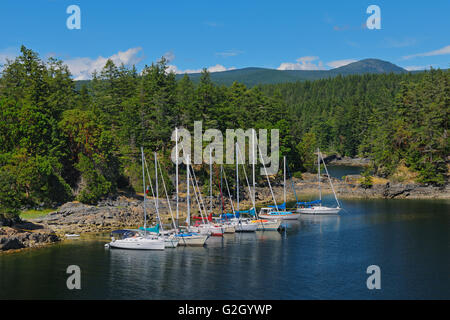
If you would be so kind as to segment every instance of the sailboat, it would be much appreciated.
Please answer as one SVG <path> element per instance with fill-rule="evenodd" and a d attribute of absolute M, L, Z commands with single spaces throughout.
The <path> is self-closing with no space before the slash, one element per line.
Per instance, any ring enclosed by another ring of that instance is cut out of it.
<path fill-rule="evenodd" d="M 204 204 L 200 189 L 197 182 L 194 169 L 192 168 L 193 175 L 194 179 L 193 183 L 196 199 L 199 205 L 200 217 L 194 217 L 198 221 L 194 225 L 195 230 L 202 234 L 208 234 L 212 236 L 217 236 L 221 237 L 224 233 L 224 228 L 219 224 L 212 222 L 212 149 L 210 149 L 210 199 L 211 197 L 210 206 L 210 217 L 208 217 L 205 204 Z M 204 212 L 204 216 L 202 212 L 202 208 Z"/>
<path fill-rule="evenodd" d="M 334 215 L 338 214 L 341 210 L 340 204 L 335 191 L 329 174 L 325 163 L 319 149 L 317 150 L 318 158 L 318 180 L 319 196 L 319 200 L 314 201 L 310 202 L 297 202 L 297 212 L 301 214 L 308 215 Z M 325 169 L 338 207 L 327 207 L 322 205 L 322 199 L 320 170 L 321 160 L 322 160 Z"/>
<path fill-rule="evenodd" d="M 221 213 L 220 217 L 223 229 L 224 229 L 224 234 L 232 234 L 236 232 L 234 225 L 227 219 L 227 215 L 224 215 L 224 203 L 222 190 L 223 186 L 223 174 L 224 174 L 223 170 L 223 166 L 221 163 L 220 170 L 220 187 L 221 207 Z M 227 185 L 227 190 L 228 188 L 228 183 Z"/>
<path fill-rule="evenodd" d="M 156 190 L 155 208 L 157 213 L 159 224 L 157 225 L 158 227 L 161 225 L 157 233 L 160 238 L 164 239 L 166 249 L 167 248 L 175 248 L 178 246 L 179 240 L 176 236 L 177 230 L 172 211 L 171 206 L 163 176 L 161 167 L 157 159 L 157 154 L 155 151 L 154 155 L 155 163 L 155 192 Z M 158 177 L 158 169 L 159 167 L 162 183 L 163 181 L 163 185 L 169 210 L 174 228 L 171 230 L 164 230 L 159 211 L 159 200 Z M 150 178 L 150 174 L 149 174 L 147 165 L 146 165 L 148 177 L 149 181 L 151 182 Z M 153 188 L 152 191 L 153 194 Z"/>
<path fill-rule="evenodd" d="M 187 194 L 186 198 L 187 206 L 187 214 L 186 223 L 187 227 L 185 231 L 175 235 L 179 240 L 179 246 L 204 246 L 209 235 L 202 234 L 194 232 L 192 232 L 190 217 L 190 181 L 189 183 L 190 177 L 190 168 L 189 155 L 186 156 L 187 178 Z M 178 155 L 177 153 L 176 158 L 178 164 Z M 178 182 L 178 177 L 177 180 Z M 178 201 L 178 196 L 177 199 Z"/>
<path fill-rule="evenodd" d="M 255 232 L 257 229 L 257 225 L 250 222 L 250 219 L 244 219 L 240 217 L 240 214 L 245 213 L 250 213 L 248 212 L 244 212 L 239 210 L 239 163 L 238 159 L 239 151 L 239 147 L 237 143 L 236 144 L 236 193 L 237 205 L 237 209 L 235 212 L 235 217 L 231 219 L 231 224 L 234 225 L 236 233 L 237 232 Z M 239 217 L 236 215 L 237 214 L 239 214 Z"/>
<path fill-rule="evenodd" d="M 250 210 L 245 211 L 241 211 L 238 213 L 246 213 L 255 217 L 256 219 L 251 220 L 249 222 L 257 225 L 256 231 L 277 231 L 281 226 L 281 219 L 270 219 L 272 220 L 261 219 L 258 215 L 256 208 L 256 193 L 255 170 L 255 155 L 254 157 L 255 151 L 255 133 L 253 130 L 253 148 L 252 152 L 253 152 L 252 170 L 253 186 L 253 190 L 251 189 L 246 171 L 243 165 L 243 169 L 248 188 L 249 193 L 253 206 Z M 241 155 L 241 160 L 243 160 L 238 147 L 238 144 L 236 144 L 237 151 L 238 149 L 237 156 Z"/>
<path fill-rule="evenodd" d="M 286 211 L 286 202 L 287 204 L 286 197 L 286 157 L 284 157 L 284 203 L 280 205 L 277 205 L 275 199 L 268 176 L 266 170 L 266 174 L 268 182 L 272 195 L 275 205 L 260 209 L 259 217 L 266 219 L 270 219 L 293 220 L 297 220 L 300 216 L 300 214 L 289 211 Z"/>
<path fill-rule="evenodd" d="M 144 156 L 143 149 L 141 146 L 142 170 L 143 177 L 144 199 L 143 205 L 144 217 L 144 234 L 140 234 L 139 232 L 133 232 L 123 233 L 121 238 L 117 239 L 113 236 L 111 241 L 108 245 L 108 247 L 113 248 L 127 249 L 144 250 L 165 250 L 165 244 L 164 240 L 156 235 L 147 234 L 146 227 L 146 194 L 145 185 L 144 162 Z"/>

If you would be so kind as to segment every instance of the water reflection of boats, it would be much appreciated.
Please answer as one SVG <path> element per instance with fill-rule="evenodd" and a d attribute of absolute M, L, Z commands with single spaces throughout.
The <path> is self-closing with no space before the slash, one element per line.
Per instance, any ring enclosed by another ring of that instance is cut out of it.
<path fill-rule="evenodd" d="M 263 231 L 259 231 L 256 233 L 258 241 L 277 241 L 282 240 L 282 233 L 278 232 L 271 232 Z"/>
<path fill-rule="evenodd" d="M 340 221 L 341 215 L 302 215 L 299 222 L 300 223 L 299 228 L 303 230 L 306 230 L 319 227 L 320 231 L 322 232 L 324 228 L 334 230 L 338 230 L 340 226 Z"/>

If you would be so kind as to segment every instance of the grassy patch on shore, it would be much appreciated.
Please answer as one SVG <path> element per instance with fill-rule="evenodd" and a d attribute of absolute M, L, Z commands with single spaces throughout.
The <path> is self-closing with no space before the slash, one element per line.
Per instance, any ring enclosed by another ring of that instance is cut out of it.
<path fill-rule="evenodd" d="M 50 209 L 34 210 L 35 209 L 23 211 L 19 215 L 22 220 L 27 220 L 32 219 L 41 218 L 52 212 L 56 210 L 54 209 L 48 208 Z"/>

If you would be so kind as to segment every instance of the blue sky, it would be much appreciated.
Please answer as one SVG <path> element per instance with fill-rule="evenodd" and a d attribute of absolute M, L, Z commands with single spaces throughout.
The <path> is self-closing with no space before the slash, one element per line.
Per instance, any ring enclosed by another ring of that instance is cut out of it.
<path fill-rule="evenodd" d="M 335 1 L 300 1 L 233 0 L 137 1 L 92 1 L 38 0 L 34 1 L 2 0 L 0 4 L 0 63 L 15 56 L 22 44 L 38 52 L 43 57 L 54 56 L 66 61 L 76 79 L 87 79 L 92 71 L 101 67 L 108 57 L 119 63 L 135 64 L 140 68 L 164 56 L 169 57 L 171 69 L 179 73 L 196 71 L 206 67 L 213 71 L 221 71 L 234 68 L 259 67 L 286 69 L 329 69 L 356 60 L 367 58 L 383 59 L 412 70 L 430 67 L 450 68 L 450 0 L 416 1 L 359 1 L 355 0 Z M 74 4 L 81 8 L 81 30 L 70 30 L 66 27 L 67 7 Z M 370 30 L 365 27 L 369 15 L 366 11 L 367 7 L 373 4 L 381 8 L 381 30 Z"/>

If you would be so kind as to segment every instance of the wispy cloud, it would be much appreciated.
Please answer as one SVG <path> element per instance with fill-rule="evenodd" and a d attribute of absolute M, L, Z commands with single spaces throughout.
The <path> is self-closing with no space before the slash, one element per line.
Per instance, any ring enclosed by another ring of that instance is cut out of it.
<path fill-rule="evenodd" d="M 450 54 L 450 45 L 448 45 L 440 49 L 428 52 L 410 55 L 402 57 L 403 60 L 407 60 L 412 59 L 418 57 L 425 57 L 432 56 L 445 55 Z"/>
<path fill-rule="evenodd" d="M 209 21 L 205 21 L 204 24 L 210 27 L 219 27 L 223 26 L 223 24 L 219 22 Z"/>
<path fill-rule="evenodd" d="M 417 40 L 413 38 L 405 38 L 401 40 L 397 40 L 392 38 L 385 38 L 383 42 L 386 47 L 391 48 L 399 48 L 411 46 L 416 44 L 417 42 Z"/>
<path fill-rule="evenodd" d="M 316 56 L 305 56 L 297 59 L 295 63 L 287 62 L 281 63 L 277 70 L 325 70 L 325 67 L 323 65 L 322 61 L 314 62 L 320 58 Z"/>
<path fill-rule="evenodd" d="M 234 50 L 229 50 L 221 52 L 217 52 L 216 55 L 219 56 L 223 57 L 225 58 L 239 55 L 245 52 L 241 51 L 242 50 L 236 50 L 232 49 Z"/>
<path fill-rule="evenodd" d="M 19 50 L 16 48 L 9 47 L 2 50 L 0 50 L 0 65 L 4 65 L 9 60 L 14 60 L 19 54 Z"/>
<path fill-rule="evenodd" d="M 327 63 L 328 66 L 332 68 L 336 68 L 344 66 L 357 61 L 358 60 L 352 59 L 345 59 L 343 60 L 338 60 L 332 61 Z"/>
<path fill-rule="evenodd" d="M 350 46 L 355 48 L 359 48 L 360 46 L 357 42 L 351 41 L 346 41 L 346 44 Z"/>
<path fill-rule="evenodd" d="M 73 75 L 75 80 L 85 80 L 90 79 L 94 71 L 99 71 L 103 68 L 109 58 L 117 65 L 123 64 L 127 66 L 138 64 L 144 58 L 140 54 L 142 50 L 141 46 L 135 48 L 131 48 L 123 52 L 121 51 L 109 57 L 104 57 L 100 56 L 95 59 L 90 58 L 86 57 L 77 58 L 66 60 L 65 63 L 69 68 L 70 71 Z"/>
<path fill-rule="evenodd" d="M 333 25 L 333 30 L 336 31 L 345 31 L 350 29 L 350 26 L 346 25 L 341 26 L 337 25 L 335 25 L 334 27 Z"/>
<path fill-rule="evenodd" d="M 190 69 L 182 70 L 177 67 L 178 66 L 172 65 L 168 65 L 168 72 L 173 72 L 177 74 L 183 74 L 188 73 L 186 74 L 194 73 L 198 73 L 202 72 L 203 69 Z M 237 69 L 234 67 L 227 68 L 222 65 L 218 64 L 209 67 L 206 69 L 210 72 L 220 72 L 232 70 Z"/>
<path fill-rule="evenodd" d="M 169 62 L 170 62 L 174 60 L 175 58 L 175 53 L 174 55 L 173 51 L 169 51 L 167 52 L 162 56 Z"/>

